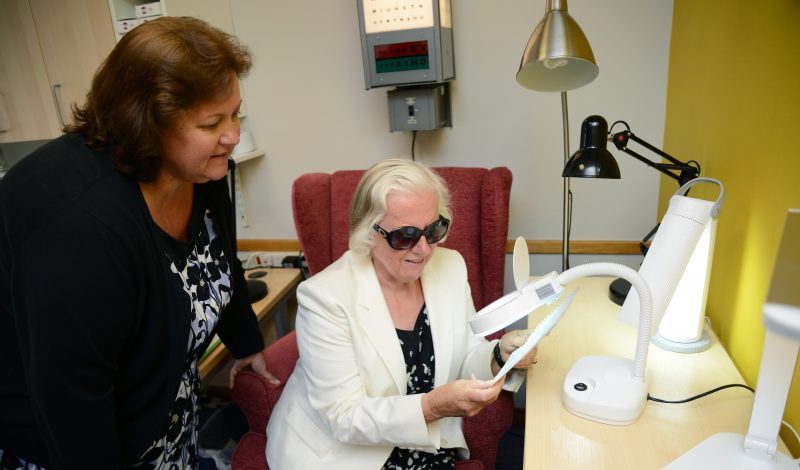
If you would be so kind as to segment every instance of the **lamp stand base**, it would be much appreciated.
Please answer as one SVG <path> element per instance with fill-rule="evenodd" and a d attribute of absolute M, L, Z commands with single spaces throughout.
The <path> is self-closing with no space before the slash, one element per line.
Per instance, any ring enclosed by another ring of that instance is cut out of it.
<path fill-rule="evenodd" d="M 651 343 L 663 349 L 674 352 L 683 353 L 695 353 L 704 351 L 710 347 L 711 341 L 708 333 L 704 327 L 700 338 L 694 342 L 684 343 L 672 341 L 663 337 L 658 333 L 651 338 Z"/>
<path fill-rule="evenodd" d="M 247 279 L 246 281 L 249 300 L 252 304 L 253 303 L 265 297 L 268 293 L 268 287 L 265 281 L 251 279 Z"/>
<path fill-rule="evenodd" d="M 609 299 L 613 301 L 616 305 L 622 306 L 631 288 L 631 284 L 627 280 L 620 278 L 618 278 L 611 283 L 609 287 Z"/>
<path fill-rule="evenodd" d="M 578 360 L 567 374 L 563 387 L 563 400 L 566 409 L 571 413 L 589 420 L 612 425 L 627 425 L 636 421 L 645 407 L 647 400 L 648 384 L 646 378 L 638 379 L 633 376 L 634 365 L 632 360 L 609 356 L 585 356 Z"/>
<path fill-rule="evenodd" d="M 730 469 L 775 470 L 797 470 L 797 463 L 783 453 L 777 451 L 771 460 L 763 460 L 757 457 L 749 455 L 744 447 L 744 436 L 734 433 L 719 433 L 711 436 L 669 464 L 664 468 L 670 470 L 706 470 L 711 468 Z"/>

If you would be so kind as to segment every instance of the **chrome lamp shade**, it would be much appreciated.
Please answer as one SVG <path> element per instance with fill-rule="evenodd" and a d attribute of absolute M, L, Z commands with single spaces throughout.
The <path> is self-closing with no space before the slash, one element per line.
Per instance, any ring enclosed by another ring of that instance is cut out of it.
<path fill-rule="evenodd" d="M 599 71 L 589 42 L 578 24 L 567 12 L 567 0 L 548 0 L 545 15 L 533 32 L 524 51 L 519 70 L 516 76 L 517 82 L 525 88 L 547 92 L 572 90 L 584 86 L 595 79 Z"/>

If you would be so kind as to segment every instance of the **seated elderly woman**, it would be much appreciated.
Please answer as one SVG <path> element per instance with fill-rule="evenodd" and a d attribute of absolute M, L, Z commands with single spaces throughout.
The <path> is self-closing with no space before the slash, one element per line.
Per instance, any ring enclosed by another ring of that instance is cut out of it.
<path fill-rule="evenodd" d="M 458 252 L 437 246 L 446 237 L 451 221 L 448 190 L 442 179 L 423 164 L 402 159 L 390 159 L 378 163 L 365 172 L 356 189 L 351 209 L 349 250 L 340 259 L 299 286 L 296 326 L 300 357 L 268 424 L 266 456 L 271 469 L 364 469 L 453 468 L 457 458 L 468 458 L 468 451 L 461 427 L 461 417 L 474 415 L 498 398 L 504 380 L 489 386 L 489 380 L 527 336 L 521 332 L 508 332 L 499 342 L 473 336 L 467 322 L 475 314 L 463 258 Z M 534 351 L 515 366 L 525 368 L 532 362 Z"/>

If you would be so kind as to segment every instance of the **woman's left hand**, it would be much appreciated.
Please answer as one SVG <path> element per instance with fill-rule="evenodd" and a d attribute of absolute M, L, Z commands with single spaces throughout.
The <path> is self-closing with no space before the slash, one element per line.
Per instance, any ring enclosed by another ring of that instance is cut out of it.
<path fill-rule="evenodd" d="M 524 344 L 528 337 L 531 330 L 514 330 L 506 333 L 500 340 L 500 353 L 504 361 L 507 361 L 510 355 L 517 349 Z M 538 350 L 538 346 L 535 347 L 514 366 L 514 368 L 521 369 L 526 368 L 536 362 L 536 357 Z"/>
<path fill-rule="evenodd" d="M 263 377 L 274 386 L 280 385 L 280 381 L 272 374 L 268 370 L 264 359 L 263 352 L 260 351 L 252 355 L 235 361 L 230 371 L 229 378 L 229 388 L 233 390 L 235 377 L 241 370 L 243 370 L 249 366 L 254 372 Z"/>

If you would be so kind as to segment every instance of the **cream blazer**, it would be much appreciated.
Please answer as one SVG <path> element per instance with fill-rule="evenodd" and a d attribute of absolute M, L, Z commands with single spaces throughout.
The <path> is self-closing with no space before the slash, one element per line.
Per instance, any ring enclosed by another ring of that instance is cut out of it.
<path fill-rule="evenodd" d="M 425 424 L 421 405 L 421 395 L 406 395 L 406 368 L 400 345 L 370 257 L 358 255 L 348 251 L 337 261 L 299 286 L 297 293 L 299 305 L 296 326 L 300 357 L 271 416 L 267 429 L 268 440 L 266 455 L 270 468 L 278 470 L 311 469 L 380 469 L 395 446 L 431 452 L 439 448 L 458 448 L 462 459 L 469 455 L 461 428 L 461 418 L 448 418 Z M 479 379 L 491 379 L 491 354 L 494 343 L 473 335 L 467 322 L 474 312 L 464 259 L 455 251 L 437 247 L 423 271 L 421 279 L 435 351 L 435 387 L 472 374 Z"/>

